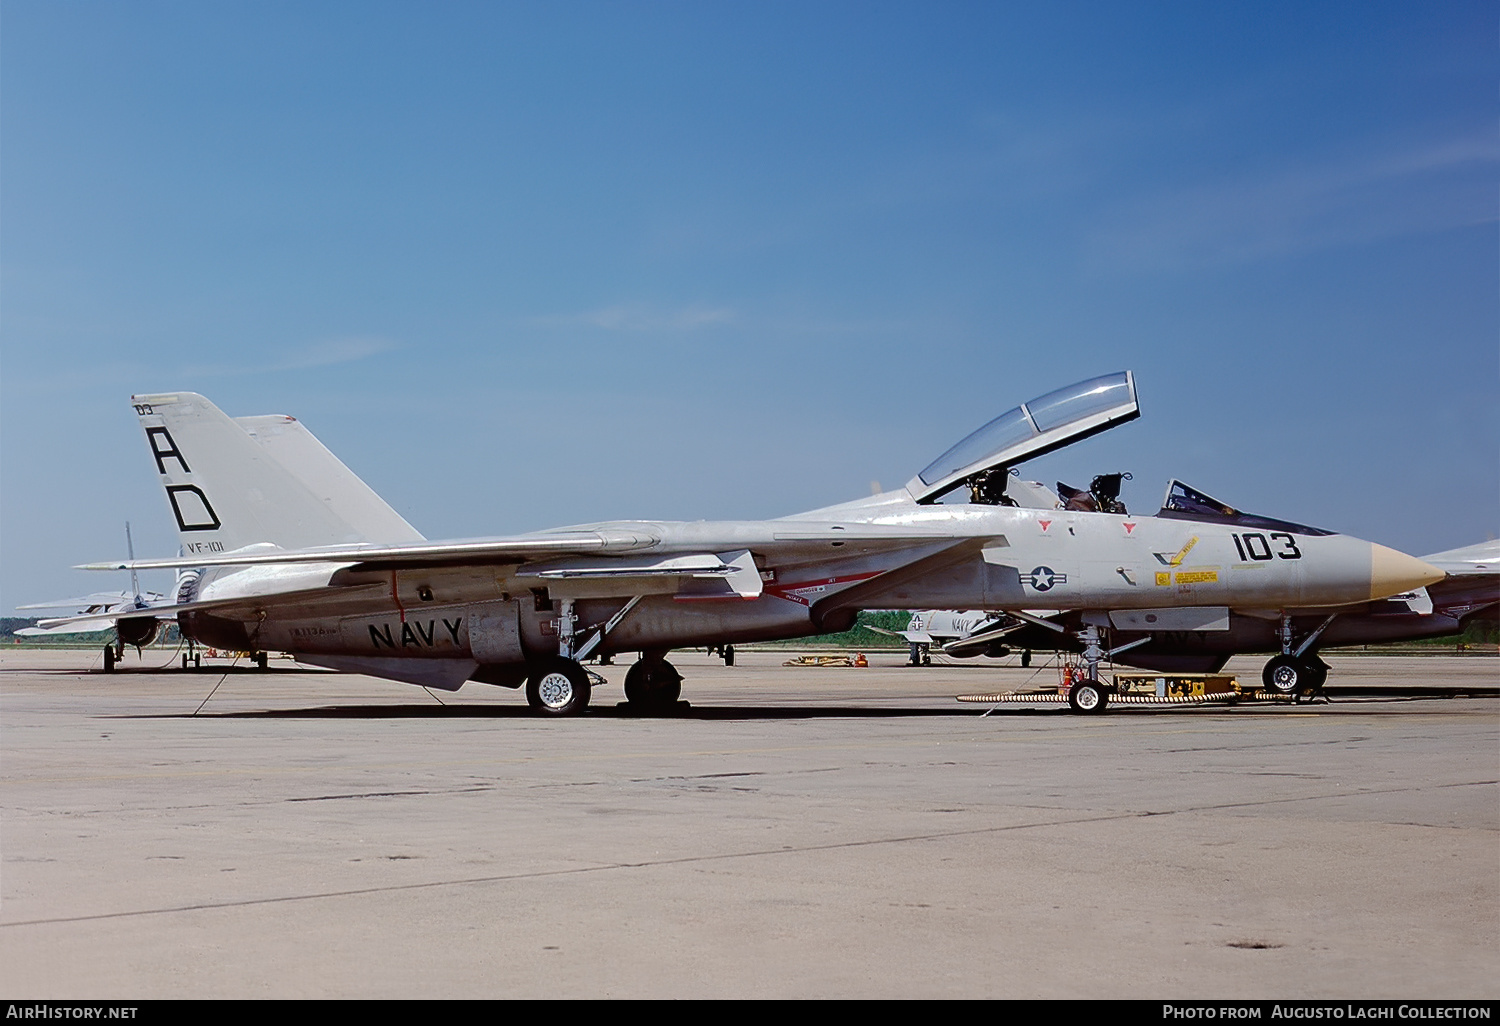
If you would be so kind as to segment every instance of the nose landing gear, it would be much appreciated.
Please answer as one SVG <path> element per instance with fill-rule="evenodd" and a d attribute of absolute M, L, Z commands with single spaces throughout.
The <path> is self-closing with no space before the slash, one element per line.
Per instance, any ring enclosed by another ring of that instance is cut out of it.
<path fill-rule="evenodd" d="M 1330 668 L 1317 654 L 1313 647 L 1318 638 L 1334 619 L 1336 614 L 1329 616 L 1297 645 L 1293 645 L 1293 633 L 1290 615 L 1283 614 L 1277 631 L 1282 653 L 1268 661 L 1263 670 L 1262 680 L 1266 689 L 1276 694 L 1292 696 L 1316 695 L 1321 692 Z"/>
<path fill-rule="evenodd" d="M 1317 655 L 1309 654 L 1300 658 L 1289 654 L 1273 657 L 1263 669 L 1262 679 L 1266 689 L 1276 694 L 1293 696 L 1318 693 L 1324 687 L 1329 667 Z"/>

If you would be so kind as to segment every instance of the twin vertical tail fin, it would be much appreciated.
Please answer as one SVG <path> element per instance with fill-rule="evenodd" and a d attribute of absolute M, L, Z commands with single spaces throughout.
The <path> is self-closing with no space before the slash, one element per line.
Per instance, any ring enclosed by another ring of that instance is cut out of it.
<path fill-rule="evenodd" d="M 132 397 L 156 471 L 162 481 L 185 555 L 229 552 L 262 542 L 288 549 L 366 542 L 391 543 L 421 540 L 422 536 L 296 421 L 281 415 L 231 419 L 200 394 L 183 392 Z"/>

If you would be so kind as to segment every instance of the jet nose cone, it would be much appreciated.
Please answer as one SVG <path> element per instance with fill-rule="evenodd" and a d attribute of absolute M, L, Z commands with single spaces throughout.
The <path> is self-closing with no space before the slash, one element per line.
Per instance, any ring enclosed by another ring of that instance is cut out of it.
<path fill-rule="evenodd" d="M 1420 559 L 1378 544 L 1371 543 L 1371 574 L 1370 599 L 1375 600 L 1406 592 L 1437 582 L 1446 576 L 1444 572 Z"/>

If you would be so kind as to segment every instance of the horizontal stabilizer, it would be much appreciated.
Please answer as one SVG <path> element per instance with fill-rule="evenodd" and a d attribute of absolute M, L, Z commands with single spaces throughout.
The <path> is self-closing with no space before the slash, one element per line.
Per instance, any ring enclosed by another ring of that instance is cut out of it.
<path fill-rule="evenodd" d="M 87 596 L 21 605 L 14 607 L 19 610 L 68 608 L 86 612 L 92 610 L 103 611 L 113 606 L 133 604 L 135 596 L 125 591 L 118 592 L 97 593 Z M 146 592 L 141 594 L 141 599 L 148 604 L 166 598 L 161 593 Z"/>
<path fill-rule="evenodd" d="M 273 596 L 279 599 L 291 598 L 299 595 L 326 593 L 326 586 L 319 585 L 311 588 L 300 587 L 273 593 L 240 594 L 184 603 L 171 603 L 141 607 L 123 607 L 103 614 L 87 613 L 74 616 L 39 620 L 37 627 L 51 633 L 86 633 L 112 628 L 122 619 L 138 620 L 152 618 L 161 621 L 174 620 L 182 613 L 254 608 Z M 369 586 L 351 586 L 346 591 L 352 596 L 370 591 Z M 66 632 L 54 629 L 65 626 L 72 629 Z M 386 587 L 376 585 L 377 590 Z"/>
<path fill-rule="evenodd" d="M 14 632 L 15 636 L 26 637 L 67 636 L 94 633 L 115 629 L 116 621 L 112 618 L 97 618 L 95 619 L 75 619 L 59 624 L 55 621 L 40 621 L 37 626 L 20 629 Z"/>

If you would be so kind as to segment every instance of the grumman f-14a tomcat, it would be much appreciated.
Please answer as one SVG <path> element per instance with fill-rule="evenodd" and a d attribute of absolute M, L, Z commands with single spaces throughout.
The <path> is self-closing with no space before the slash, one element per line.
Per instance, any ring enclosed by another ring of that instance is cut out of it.
<path fill-rule="evenodd" d="M 291 417 L 230 418 L 201 396 L 184 392 L 132 398 L 180 535 L 180 556 L 89 564 L 87 569 L 175 569 L 179 577 L 170 603 L 120 615 L 119 636 L 135 643 L 172 618 L 187 638 L 221 649 L 292 652 L 300 662 L 451 690 L 469 681 L 520 688 L 535 711 L 576 715 L 587 708 L 593 684 L 580 661 L 593 655 L 639 652 L 623 685 L 628 702 L 647 711 L 676 705 L 682 680 L 665 657 L 673 649 L 796 637 L 847 629 L 864 609 L 927 608 L 1003 610 L 1032 621 L 1050 609 L 1080 612 L 1070 632 L 1083 651 L 1088 680 L 1069 691 L 1075 711 L 1100 711 L 1110 696 L 1097 674 L 1116 624 L 1201 618 L 1223 608 L 1263 611 L 1283 622 L 1409 591 L 1443 578 L 1443 571 L 1379 544 L 1269 518 L 1177 508 L 1149 516 L 1024 508 L 1007 495 L 1010 467 L 1140 416 L 1133 375 L 1121 371 L 1054 391 L 996 417 L 944 453 L 896 491 L 772 520 L 697 522 L 619 521 L 463 541 L 426 541 Z"/>

